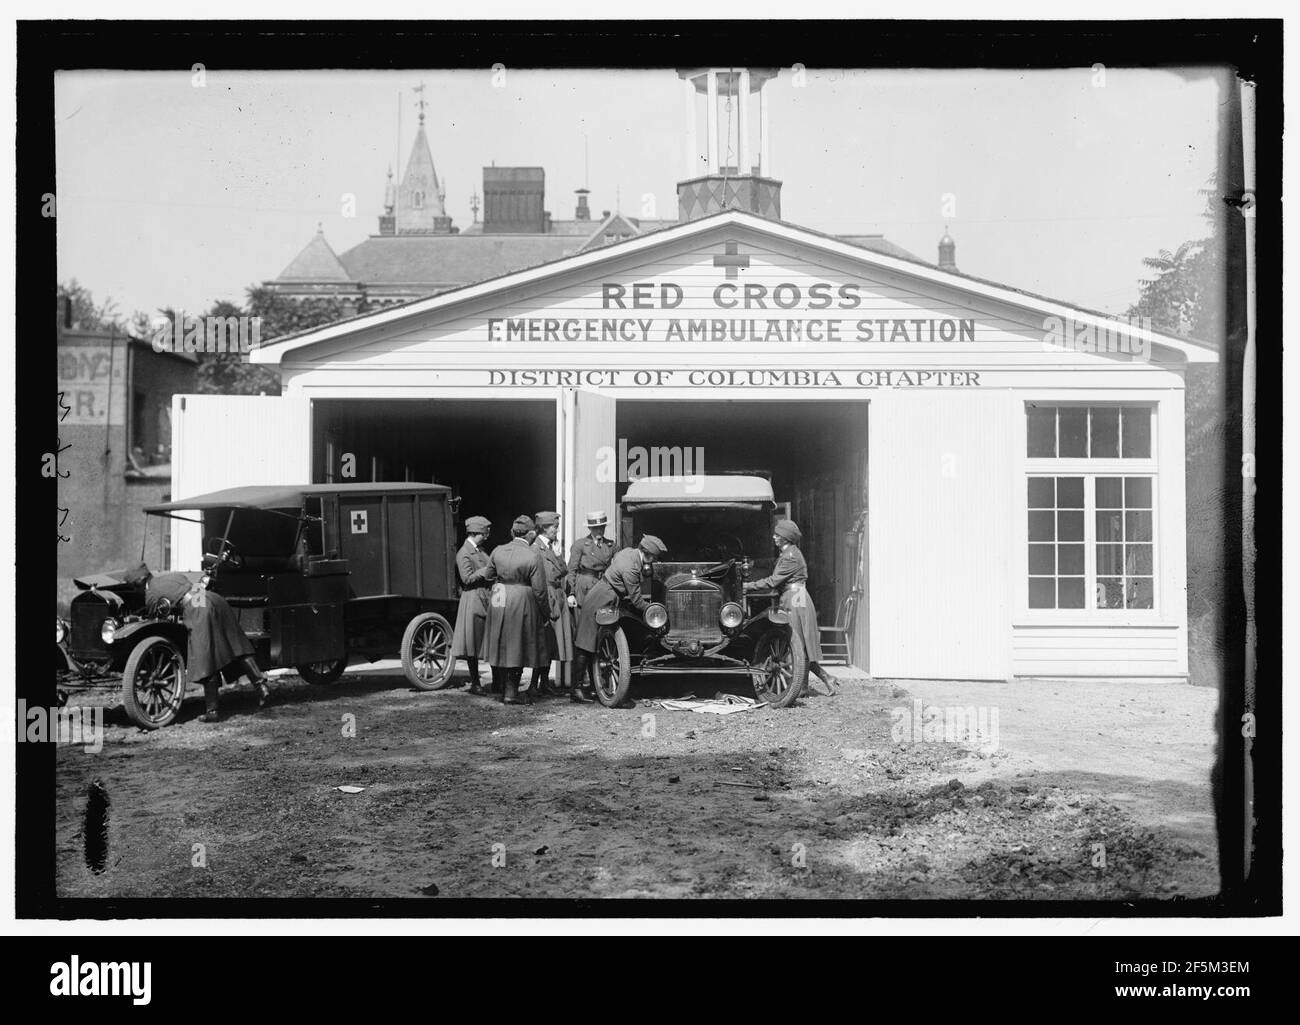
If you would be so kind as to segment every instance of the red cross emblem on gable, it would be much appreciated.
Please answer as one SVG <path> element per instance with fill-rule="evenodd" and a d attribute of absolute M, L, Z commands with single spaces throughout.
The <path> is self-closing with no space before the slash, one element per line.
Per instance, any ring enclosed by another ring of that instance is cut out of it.
<path fill-rule="evenodd" d="M 724 253 L 713 256 L 713 266 L 726 268 L 726 278 L 733 279 L 737 277 L 739 269 L 747 269 L 750 265 L 750 256 L 738 254 L 738 243 L 734 241 L 727 241 L 724 246 Z"/>

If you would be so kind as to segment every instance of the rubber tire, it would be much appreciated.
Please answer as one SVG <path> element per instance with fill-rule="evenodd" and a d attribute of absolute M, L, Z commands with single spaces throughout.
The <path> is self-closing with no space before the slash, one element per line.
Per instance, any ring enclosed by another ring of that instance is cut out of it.
<path fill-rule="evenodd" d="M 456 661 L 450 653 L 453 630 L 447 619 L 437 613 L 423 613 L 412 619 L 406 628 L 401 647 L 401 662 L 405 675 L 414 688 L 425 691 L 441 690 L 447 687 L 453 679 Z M 440 674 L 432 678 L 421 678 L 416 669 L 413 647 L 417 633 L 429 624 L 434 624 L 441 633 L 440 647 L 443 652 L 444 662 Z"/>
<path fill-rule="evenodd" d="M 787 708 L 794 704 L 807 685 L 808 665 L 805 648 L 799 634 L 792 630 L 769 629 L 758 639 L 752 664 L 756 667 L 766 660 L 766 651 L 779 641 L 787 647 L 789 657 L 783 659 L 789 666 L 790 685 L 783 691 L 777 692 L 760 685 L 756 678 L 754 684 L 755 694 L 758 700 L 778 708 Z"/>
<path fill-rule="evenodd" d="M 596 639 L 595 666 L 595 694 L 600 703 L 609 708 L 617 708 L 627 700 L 630 692 L 632 680 L 630 652 L 626 636 L 621 627 L 602 627 Z M 606 643 L 613 641 L 613 653 L 618 661 L 618 672 L 616 685 L 612 693 L 607 693 L 603 686 L 600 662 Z"/>
<path fill-rule="evenodd" d="M 165 637 L 155 635 L 144 640 L 133 649 L 127 659 L 123 673 L 122 696 L 124 709 L 131 721 L 141 728 L 150 730 L 163 728 L 174 722 L 184 700 L 186 688 L 184 656 L 178 647 Z M 174 697 L 169 699 L 162 712 L 155 716 L 151 716 L 136 695 L 135 679 L 141 663 L 150 652 L 158 653 L 163 647 L 174 654 L 179 670 L 179 679 Z"/>
<path fill-rule="evenodd" d="M 347 667 L 347 661 L 346 657 L 331 663 L 302 664 L 295 666 L 295 670 L 302 679 L 312 685 L 322 686 L 334 683 L 342 676 Z M 330 666 L 328 670 L 323 673 L 317 671 L 315 666 L 323 664 Z"/>

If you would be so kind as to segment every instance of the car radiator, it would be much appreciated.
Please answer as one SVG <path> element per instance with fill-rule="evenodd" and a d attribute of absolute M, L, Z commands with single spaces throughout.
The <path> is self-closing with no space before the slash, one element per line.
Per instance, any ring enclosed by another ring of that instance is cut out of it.
<path fill-rule="evenodd" d="M 721 591 L 714 586 L 697 582 L 692 586 L 671 589 L 666 592 L 666 606 L 669 618 L 669 629 L 667 638 L 671 641 L 696 640 L 707 645 L 721 641 L 722 633 L 718 618 L 721 606 Z"/>

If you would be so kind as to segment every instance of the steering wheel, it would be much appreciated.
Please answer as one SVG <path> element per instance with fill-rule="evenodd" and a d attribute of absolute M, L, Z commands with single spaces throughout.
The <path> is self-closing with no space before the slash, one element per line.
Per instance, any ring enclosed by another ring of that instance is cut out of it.
<path fill-rule="evenodd" d="M 744 557 L 744 544 L 736 534 L 720 534 L 715 543 L 709 546 L 710 554 L 716 554 L 720 562 L 735 561 Z"/>
<path fill-rule="evenodd" d="M 222 566 L 229 566 L 235 569 L 243 567 L 243 559 L 237 552 L 234 545 L 226 538 L 216 539 L 215 547 L 216 551 L 203 553 L 205 561 L 211 559 L 213 563 L 214 570 Z"/>

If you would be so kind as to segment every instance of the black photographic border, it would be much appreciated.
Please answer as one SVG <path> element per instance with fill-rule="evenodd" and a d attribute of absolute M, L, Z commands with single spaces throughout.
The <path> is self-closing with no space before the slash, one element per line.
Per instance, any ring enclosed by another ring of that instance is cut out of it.
<path fill-rule="evenodd" d="M 1282 26 L 1280 20 L 1127 21 L 486 21 L 482 22 L 336 21 L 25 21 L 17 23 L 17 96 L 15 412 L 16 640 L 43 634 L 55 595 L 54 576 L 36 540 L 56 501 L 56 482 L 40 476 L 41 459 L 55 436 L 31 383 L 52 376 L 56 356 L 46 290 L 56 279 L 56 221 L 41 215 L 42 196 L 55 190 L 54 72 L 73 69 L 188 70 L 192 59 L 222 55 L 221 69 L 389 69 L 437 67 L 662 68 L 727 63 L 787 67 L 797 61 L 810 68 L 1003 68 L 1228 66 L 1257 85 L 1256 277 L 1258 358 L 1256 478 L 1257 736 L 1252 744 L 1256 857 L 1250 877 L 1242 880 L 1245 754 L 1238 724 L 1246 699 L 1242 538 L 1225 537 L 1223 559 L 1228 602 L 1243 614 L 1227 616 L 1228 654 L 1221 703 L 1220 761 L 1226 798 L 1218 816 L 1224 889 L 1215 899 L 1114 902 L 883 901 L 835 900 L 777 901 L 596 901 L 580 899 L 67 899 L 55 895 L 54 827 L 55 749 L 49 744 L 15 744 L 15 914 L 20 919 L 204 918 L 689 917 L 1208 917 L 1277 915 L 1281 909 L 1281 357 L 1282 315 L 1281 242 Z M 1223 365 L 1228 387 L 1240 389 L 1245 338 L 1244 229 L 1241 217 L 1229 217 L 1228 347 Z M 15 699 L 52 708 L 55 684 L 41 658 L 29 649 L 15 651 Z M 1223 456 L 1228 503 L 1241 504 L 1240 430 L 1230 432 Z M 1240 190 L 1241 146 L 1224 145 L 1220 154 L 1220 181 Z"/>

